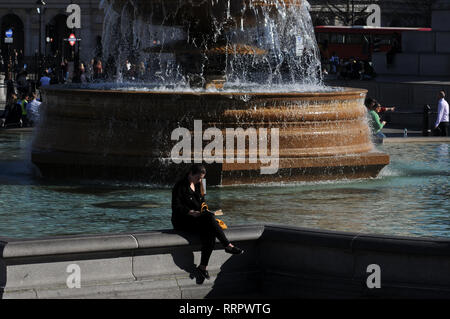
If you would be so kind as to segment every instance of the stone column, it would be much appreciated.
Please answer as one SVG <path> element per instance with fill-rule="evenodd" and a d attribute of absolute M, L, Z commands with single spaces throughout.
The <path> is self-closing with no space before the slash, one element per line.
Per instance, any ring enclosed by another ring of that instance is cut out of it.
<path fill-rule="evenodd" d="M 36 12 L 36 10 L 32 11 L 31 9 L 28 9 L 24 12 L 26 12 L 24 23 L 24 55 L 28 57 L 32 57 L 34 56 L 33 33 L 34 33 L 32 29 L 32 18 L 33 20 L 32 14 Z"/>
<path fill-rule="evenodd" d="M 433 31 L 450 31 L 450 21 L 449 23 L 450 15 L 450 0 L 436 0 L 433 6 L 432 19 L 432 27 Z"/>
<path fill-rule="evenodd" d="M 4 108 L 4 105 L 6 101 L 6 86 L 4 82 L 5 78 L 6 77 L 2 74 L 0 74 L 0 110 L 1 112 Z"/>
<path fill-rule="evenodd" d="M 450 0 L 440 0 L 436 1 L 433 7 L 432 22 L 432 28 L 435 33 L 436 31 L 436 53 L 441 54 L 446 54 L 448 59 L 450 59 L 450 43 Z"/>
<path fill-rule="evenodd" d="M 93 33 L 91 21 L 91 10 L 89 10 L 89 14 L 82 14 L 81 19 L 82 23 L 82 27 L 79 32 L 79 36 L 82 40 L 80 44 L 81 51 L 80 54 L 80 61 L 85 61 L 85 62 L 89 61 L 92 54 L 90 53 L 93 51 L 91 43 L 93 42 L 92 37 L 93 37 L 92 33 Z M 85 10 L 81 12 L 83 13 L 87 10 Z"/>

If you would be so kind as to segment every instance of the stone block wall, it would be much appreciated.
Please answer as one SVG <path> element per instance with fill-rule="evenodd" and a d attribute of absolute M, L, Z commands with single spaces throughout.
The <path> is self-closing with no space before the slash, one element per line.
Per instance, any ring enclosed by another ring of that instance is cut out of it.
<path fill-rule="evenodd" d="M 392 65 L 387 65 L 386 60 L 386 53 L 375 53 L 373 56 L 373 62 L 376 73 L 380 75 L 402 76 L 403 75 L 437 79 L 450 79 L 450 25 L 449 21 L 450 17 L 450 1 L 446 0 L 439 0 L 434 3 L 432 15 L 432 32 L 421 31 L 413 32 L 402 32 L 402 52 L 396 54 Z"/>
<path fill-rule="evenodd" d="M 279 225 L 236 226 L 226 231 L 231 241 L 245 249 L 245 254 L 237 256 L 228 255 L 218 245 L 213 253 L 209 268 L 211 279 L 203 281 L 196 277 L 194 269 L 200 258 L 198 239 L 190 234 L 171 231 L 95 236 L 83 236 L 30 240 L 14 240 L 2 239 L 0 243 L 0 290 L 2 298 L 230 298 L 369 298 L 376 297 L 399 298 L 450 298 L 450 275 L 446 270 L 450 264 L 450 240 L 435 238 L 413 238 L 358 234 L 308 229 Z M 71 274 L 67 266 L 77 264 L 80 268 L 81 288 L 68 288 L 67 281 Z M 380 288 L 370 289 L 367 284 L 370 265 L 379 265 Z"/>

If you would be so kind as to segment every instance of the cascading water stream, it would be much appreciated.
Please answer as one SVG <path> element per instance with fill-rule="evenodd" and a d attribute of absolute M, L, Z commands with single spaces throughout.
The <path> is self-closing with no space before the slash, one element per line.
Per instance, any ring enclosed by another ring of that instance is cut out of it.
<path fill-rule="evenodd" d="M 288 181 L 375 177 L 389 161 L 389 155 L 374 151 L 369 128 L 365 120 L 366 110 L 363 104 L 366 90 L 325 87 L 322 82 L 318 49 L 306 0 L 103 0 L 100 5 L 105 11 L 102 60 L 107 76 L 95 83 L 54 86 L 43 89 L 46 103 L 32 148 L 32 161 L 41 171 L 43 176 L 67 176 L 150 181 L 157 183 L 173 183 L 191 162 L 211 158 L 209 150 L 220 155 L 210 164 L 208 182 L 212 185 L 232 185 Z M 259 161 L 254 162 L 254 149 L 246 147 L 247 137 L 259 142 Z M 218 137 L 204 137 L 209 128 L 215 131 Z M 268 147 L 263 142 L 270 134 L 270 157 Z M 266 174 L 266 167 L 272 170 Z"/>
<path fill-rule="evenodd" d="M 135 0 L 102 0 L 100 7 L 105 11 L 103 35 L 103 57 L 109 69 L 108 80 L 118 83 L 129 81 L 124 74 L 123 66 L 127 60 L 136 65 L 145 65 L 147 72 L 138 79 L 150 86 L 189 88 L 204 88 L 212 81 L 221 80 L 224 84 L 221 88 L 248 88 L 257 87 L 264 90 L 279 91 L 279 86 L 288 86 L 293 91 L 304 91 L 306 87 L 322 86 L 319 54 L 307 1 L 303 0 L 213 0 L 209 1 L 183 0 L 154 1 Z"/>

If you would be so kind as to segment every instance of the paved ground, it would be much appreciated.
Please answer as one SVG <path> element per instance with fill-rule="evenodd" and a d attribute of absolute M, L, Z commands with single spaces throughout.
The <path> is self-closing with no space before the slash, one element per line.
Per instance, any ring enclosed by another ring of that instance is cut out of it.
<path fill-rule="evenodd" d="M 404 129 L 392 128 L 385 128 L 381 131 L 388 137 L 385 140 L 385 144 L 390 142 L 394 143 L 403 142 L 405 143 L 410 142 L 450 142 L 450 137 L 440 137 L 430 136 L 424 137 L 421 130 L 408 130 L 406 139 L 404 136 Z"/>
<path fill-rule="evenodd" d="M 386 127 L 381 131 L 388 137 L 404 137 L 404 129 L 396 128 L 392 128 Z M 420 130 L 412 130 L 408 129 L 407 133 L 408 137 L 422 137 L 422 131 Z"/>

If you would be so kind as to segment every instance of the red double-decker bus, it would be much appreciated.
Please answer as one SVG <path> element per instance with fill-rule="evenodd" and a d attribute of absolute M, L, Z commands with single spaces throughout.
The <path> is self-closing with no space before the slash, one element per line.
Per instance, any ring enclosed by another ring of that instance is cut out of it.
<path fill-rule="evenodd" d="M 400 46 L 402 34 L 408 31 L 419 31 L 426 32 L 431 31 L 431 28 L 382 27 L 357 26 L 316 26 L 315 30 L 317 41 L 319 45 L 321 53 L 323 59 L 329 59 L 334 51 L 340 58 L 347 59 L 352 57 L 361 60 L 370 60 L 373 52 L 388 52 L 394 46 Z"/>

